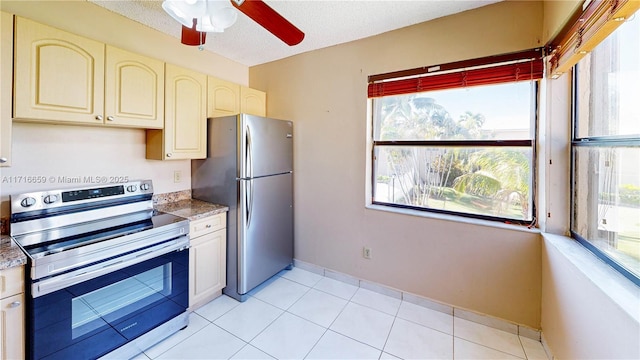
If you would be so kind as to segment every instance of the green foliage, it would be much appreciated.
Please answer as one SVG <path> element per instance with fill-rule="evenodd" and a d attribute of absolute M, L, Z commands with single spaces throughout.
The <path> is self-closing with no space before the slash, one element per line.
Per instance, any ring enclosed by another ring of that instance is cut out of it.
<path fill-rule="evenodd" d="M 397 147 L 388 149 L 386 157 L 390 173 L 397 177 L 396 185 L 402 192 L 406 204 L 430 207 L 430 201 L 446 201 L 463 203 L 467 199 L 469 206 L 499 214 L 512 211 L 514 205 L 520 209 L 523 218 L 528 216 L 528 200 L 531 169 L 529 149 L 497 148 L 480 149 L 458 148 Z M 430 140 L 487 139 L 493 137 L 492 133 L 483 129 L 486 120 L 484 116 L 467 111 L 456 121 L 450 115 L 447 110 L 433 99 L 414 94 L 402 96 L 387 97 L 379 100 L 380 122 L 376 127 L 380 132 L 378 137 L 383 140 Z M 381 178 L 379 182 L 388 182 L 389 179 Z"/>
<path fill-rule="evenodd" d="M 631 184 L 625 184 L 620 186 L 619 191 L 620 200 L 621 204 L 633 206 L 640 207 L 640 186 L 636 186 Z"/>
<path fill-rule="evenodd" d="M 617 195 L 616 193 L 604 192 L 599 194 L 599 201 L 603 203 L 610 204 L 615 204 L 617 203 L 621 205 L 633 207 L 640 207 L 640 186 L 636 186 L 631 184 L 624 184 L 619 186 Z"/>
<path fill-rule="evenodd" d="M 499 192 L 502 188 L 501 182 L 488 173 L 480 171 L 477 172 L 461 175 L 454 180 L 453 187 L 457 191 L 480 196 L 487 197 L 493 196 Z"/>

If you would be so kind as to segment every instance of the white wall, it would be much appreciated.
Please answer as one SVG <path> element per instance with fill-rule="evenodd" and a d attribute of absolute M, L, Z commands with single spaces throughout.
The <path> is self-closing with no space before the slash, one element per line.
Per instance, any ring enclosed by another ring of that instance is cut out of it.
<path fill-rule="evenodd" d="M 190 160 L 169 161 L 145 160 L 145 131 L 138 129 L 125 129 L 22 123 L 13 123 L 13 166 L 1 169 L 2 185 L 1 191 L 4 199 L 5 195 L 79 185 L 64 178 L 107 177 L 127 177 L 132 180 L 141 179 L 153 179 L 155 192 L 162 193 L 190 189 Z M 45 183 L 34 183 L 24 177 L 39 176 L 45 179 Z M 174 171 L 181 171 L 182 181 L 175 184 L 173 179 Z"/>

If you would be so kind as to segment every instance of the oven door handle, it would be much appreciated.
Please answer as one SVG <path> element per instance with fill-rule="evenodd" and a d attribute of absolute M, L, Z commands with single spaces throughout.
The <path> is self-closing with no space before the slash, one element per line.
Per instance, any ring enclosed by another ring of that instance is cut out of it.
<path fill-rule="evenodd" d="M 57 276 L 37 282 L 32 285 L 32 294 L 34 298 L 40 296 L 92 279 L 129 266 L 137 264 L 161 255 L 175 251 L 181 251 L 190 248 L 188 239 L 186 236 L 145 249 L 141 255 L 139 252 L 129 254 L 115 259 L 108 263 L 97 264 L 88 268 L 78 270 L 70 273 Z"/>

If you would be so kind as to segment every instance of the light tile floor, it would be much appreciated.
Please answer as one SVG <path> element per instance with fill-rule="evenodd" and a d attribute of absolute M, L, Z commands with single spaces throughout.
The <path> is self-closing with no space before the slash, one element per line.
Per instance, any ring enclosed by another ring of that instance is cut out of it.
<path fill-rule="evenodd" d="M 292 271 L 284 271 L 252 292 L 248 300 L 242 303 L 224 295 L 191 313 L 188 327 L 134 358 L 139 360 L 152 359 L 544 359 L 548 359 L 540 342 L 449 315 L 300 269 L 295 267 Z"/>

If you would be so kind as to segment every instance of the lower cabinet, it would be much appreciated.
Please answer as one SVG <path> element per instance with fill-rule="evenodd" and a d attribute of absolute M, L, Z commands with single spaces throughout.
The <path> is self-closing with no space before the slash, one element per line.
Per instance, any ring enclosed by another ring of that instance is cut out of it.
<path fill-rule="evenodd" d="M 25 330 L 24 325 L 24 289 L 23 266 L 0 270 L 0 359 L 24 359 Z"/>
<path fill-rule="evenodd" d="M 205 304 L 220 295 L 222 290 L 226 285 L 226 212 L 201 219 L 191 221 L 190 226 L 190 241 L 191 245 L 190 249 L 189 270 L 189 306 L 191 310 Z"/>

